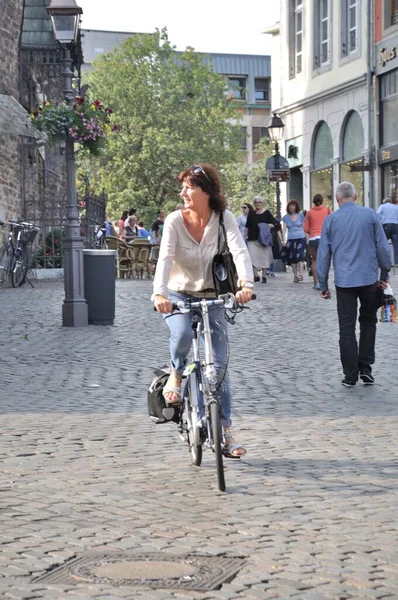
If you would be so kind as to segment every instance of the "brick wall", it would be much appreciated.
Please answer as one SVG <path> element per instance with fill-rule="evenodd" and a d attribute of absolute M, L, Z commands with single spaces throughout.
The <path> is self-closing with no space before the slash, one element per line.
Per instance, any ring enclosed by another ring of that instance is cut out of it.
<path fill-rule="evenodd" d="M 375 3 L 375 11 L 374 15 L 375 21 L 375 29 L 374 33 L 375 43 L 381 42 L 382 38 L 382 28 L 383 6 L 383 1 L 381 0 L 376 0 Z"/>
<path fill-rule="evenodd" d="M 19 44 L 23 11 L 23 0 L 0 0 L 0 91 L 5 92 L 17 98 L 19 97 L 19 92 L 18 88 L 19 82 Z"/>

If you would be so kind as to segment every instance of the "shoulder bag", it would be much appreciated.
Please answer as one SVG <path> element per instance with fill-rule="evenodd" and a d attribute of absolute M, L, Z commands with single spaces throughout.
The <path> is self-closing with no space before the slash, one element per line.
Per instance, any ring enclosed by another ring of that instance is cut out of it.
<path fill-rule="evenodd" d="M 214 257 L 212 265 L 212 269 L 214 288 L 217 296 L 229 293 L 237 294 L 238 288 L 238 277 L 233 258 L 228 246 L 226 232 L 223 219 L 223 212 L 221 210 L 219 220 L 218 243 L 218 252 Z"/>

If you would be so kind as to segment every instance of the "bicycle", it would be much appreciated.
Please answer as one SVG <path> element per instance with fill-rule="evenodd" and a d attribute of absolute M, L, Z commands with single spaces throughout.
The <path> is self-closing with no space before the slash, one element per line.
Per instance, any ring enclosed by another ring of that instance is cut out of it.
<path fill-rule="evenodd" d="M 12 221 L 6 222 L 0 221 L 0 227 L 10 226 L 6 242 L 0 249 L 0 288 L 6 286 L 10 276 L 12 285 L 15 288 L 23 285 L 27 278 L 27 274 L 31 266 L 32 260 L 32 245 L 40 229 L 29 223 Z M 32 283 L 28 280 L 32 287 Z"/>
<path fill-rule="evenodd" d="M 214 364 L 213 351 L 209 318 L 209 306 L 219 306 L 231 311 L 235 316 L 243 307 L 237 305 L 233 294 L 228 294 L 212 300 L 183 300 L 173 303 L 173 310 L 178 310 L 182 313 L 192 312 L 191 322 L 193 333 L 193 362 L 186 367 L 183 376 L 187 379 L 182 394 L 182 400 L 177 417 L 177 426 L 179 434 L 182 440 L 188 442 L 192 463 L 197 466 L 201 466 L 203 450 L 210 449 L 214 452 L 216 461 L 218 487 L 221 492 L 226 490 L 223 461 L 225 442 L 222 430 L 221 411 L 221 404 L 217 393 L 220 386 Z M 199 342 L 202 332 L 204 340 L 204 360 L 201 359 Z M 234 317 L 227 316 L 227 321 L 233 322 Z"/>

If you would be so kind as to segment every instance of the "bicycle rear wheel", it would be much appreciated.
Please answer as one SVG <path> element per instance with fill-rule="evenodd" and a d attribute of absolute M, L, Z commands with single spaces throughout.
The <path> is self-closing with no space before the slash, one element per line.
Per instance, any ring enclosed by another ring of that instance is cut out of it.
<path fill-rule="evenodd" d="M 209 406 L 210 410 L 210 420 L 213 442 L 213 447 L 215 455 L 218 481 L 218 487 L 220 491 L 225 491 L 226 488 L 224 472 L 222 448 L 222 432 L 219 403 L 211 401 Z"/>
<path fill-rule="evenodd" d="M 10 269 L 10 256 L 9 251 L 7 247 L 2 247 L 0 250 L 0 288 L 5 287 L 8 281 Z"/>
<path fill-rule="evenodd" d="M 21 286 L 25 281 L 28 269 L 28 260 L 29 260 L 27 248 L 26 246 L 23 246 L 19 255 L 16 259 L 14 268 L 11 273 L 11 281 L 14 288 Z"/>

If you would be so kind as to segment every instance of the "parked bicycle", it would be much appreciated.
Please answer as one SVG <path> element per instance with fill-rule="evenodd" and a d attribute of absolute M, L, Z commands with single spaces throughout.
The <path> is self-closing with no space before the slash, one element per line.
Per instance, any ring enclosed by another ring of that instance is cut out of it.
<path fill-rule="evenodd" d="M 18 287 L 24 284 L 27 278 L 27 274 L 32 265 L 33 251 L 33 244 L 39 231 L 39 228 L 29 223 L 12 221 L 6 222 L 0 221 L 0 227 L 9 227 L 6 241 L 0 249 L 0 287 L 5 287 L 10 279 L 13 287 Z"/>
<path fill-rule="evenodd" d="M 233 322 L 235 315 L 244 308 L 237 305 L 233 294 L 228 294 L 217 299 L 209 300 L 203 299 L 196 301 L 191 300 L 179 301 L 172 308 L 183 313 L 190 312 L 192 315 L 191 322 L 193 333 L 193 362 L 188 365 L 184 373 L 186 381 L 182 396 L 182 401 L 177 426 L 181 438 L 188 443 L 192 462 L 196 466 L 201 466 L 203 450 L 209 449 L 213 451 L 215 455 L 219 491 L 225 491 L 226 487 L 224 473 L 223 458 L 225 443 L 222 428 L 221 404 L 218 392 L 222 382 L 218 380 L 214 362 L 209 313 L 209 306 L 219 306 L 231 312 L 229 317 L 227 313 L 228 320 Z M 204 341 L 202 356 L 199 342 L 202 334 Z"/>

